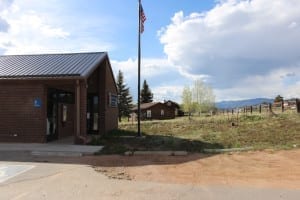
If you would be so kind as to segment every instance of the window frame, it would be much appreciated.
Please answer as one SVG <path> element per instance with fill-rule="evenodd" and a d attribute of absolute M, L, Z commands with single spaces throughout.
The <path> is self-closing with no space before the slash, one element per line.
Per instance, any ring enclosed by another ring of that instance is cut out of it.
<path fill-rule="evenodd" d="M 109 93 L 109 103 L 108 101 L 109 106 L 113 108 L 117 108 L 118 106 L 118 95 L 114 93 Z"/>
<path fill-rule="evenodd" d="M 147 118 L 151 118 L 152 116 L 152 111 L 151 110 L 147 110 L 146 112 L 146 116 Z"/>

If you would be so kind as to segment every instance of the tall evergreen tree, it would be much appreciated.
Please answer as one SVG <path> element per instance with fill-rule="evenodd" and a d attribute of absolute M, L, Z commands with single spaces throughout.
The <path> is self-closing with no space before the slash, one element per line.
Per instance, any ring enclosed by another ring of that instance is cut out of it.
<path fill-rule="evenodd" d="M 144 80 L 143 85 L 141 92 L 141 103 L 146 103 L 153 102 L 153 94 L 150 89 L 148 84 L 147 84 L 146 80 Z"/>
<path fill-rule="evenodd" d="M 119 118 L 120 123 L 123 116 L 124 116 L 128 117 L 131 112 L 132 107 L 132 97 L 129 92 L 129 86 L 128 88 L 124 82 L 124 79 L 123 74 L 119 69 L 119 72 L 117 76 L 117 82 L 118 96 L 118 100 Z"/>

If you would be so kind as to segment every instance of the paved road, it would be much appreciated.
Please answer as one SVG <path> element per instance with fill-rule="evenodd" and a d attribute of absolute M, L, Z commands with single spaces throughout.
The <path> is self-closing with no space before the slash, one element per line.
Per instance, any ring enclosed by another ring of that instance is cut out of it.
<path fill-rule="evenodd" d="M 232 200 L 237 199 L 250 200 L 270 199 L 275 200 L 277 199 L 300 200 L 300 190 L 272 189 L 250 187 L 246 188 L 215 186 L 204 186 L 198 187 L 186 185 L 165 184 L 149 182 L 143 182 L 107 179 L 107 177 L 95 171 L 91 166 L 70 164 L 57 164 L 33 162 L 3 162 L 0 162 L 0 166 L 17 165 L 28 165 L 31 169 L 0 183 L 0 199 L 26 200 L 55 199 L 65 200 L 64 199 L 80 200 L 85 199 L 91 200 L 96 199 L 128 199 L 132 200 L 151 199 L 160 199 L 165 200 L 174 199 L 225 199 Z"/>

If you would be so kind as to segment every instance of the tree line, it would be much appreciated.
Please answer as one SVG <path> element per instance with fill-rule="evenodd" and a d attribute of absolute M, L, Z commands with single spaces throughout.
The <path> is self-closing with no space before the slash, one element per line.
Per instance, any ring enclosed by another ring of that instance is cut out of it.
<path fill-rule="evenodd" d="M 194 113 L 200 114 L 204 112 L 208 112 L 215 109 L 215 96 L 211 87 L 200 80 L 196 80 L 192 86 L 185 86 L 182 92 L 182 103 L 181 107 L 185 113 L 187 113 L 190 117 Z M 129 88 L 124 81 L 124 77 L 123 72 L 119 70 L 117 77 L 118 102 L 119 116 L 119 120 L 121 123 L 122 117 L 129 117 L 132 111 L 131 111 L 134 106 L 132 97 L 130 93 Z M 153 102 L 153 94 L 146 80 L 144 80 L 141 91 L 140 96 L 141 103 L 148 103 Z"/>
<path fill-rule="evenodd" d="M 124 77 L 123 72 L 119 70 L 117 77 L 117 81 L 118 101 L 118 106 L 119 116 L 118 116 L 120 123 L 123 117 L 129 117 L 132 109 L 134 107 L 133 103 L 133 99 L 129 88 L 124 81 Z M 148 103 L 153 102 L 153 94 L 146 80 L 144 80 L 143 85 L 141 91 L 141 95 L 140 97 L 141 103 Z"/>

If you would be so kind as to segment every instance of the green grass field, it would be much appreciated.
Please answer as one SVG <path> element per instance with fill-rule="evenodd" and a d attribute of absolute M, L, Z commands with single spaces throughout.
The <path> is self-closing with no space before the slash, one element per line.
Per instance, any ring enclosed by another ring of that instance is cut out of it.
<path fill-rule="evenodd" d="M 122 153 L 128 150 L 185 150 L 191 152 L 201 152 L 206 148 L 214 149 L 219 148 L 233 148 L 252 147 L 255 149 L 288 149 L 300 146 L 300 115 L 295 113 L 283 113 L 271 117 L 265 114 L 241 115 L 237 121 L 237 115 L 222 115 L 210 117 L 192 117 L 190 121 L 187 117 L 178 118 L 173 120 L 153 121 L 143 121 L 141 124 L 143 138 L 129 137 L 127 136 L 136 136 L 137 127 L 136 123 L 124 122 L 119 125 L 119 130 L 114 131 L 91 143 L 105 145 L 103 153 Z M 234 121 L 234 127 L 232 124 Z"/>

